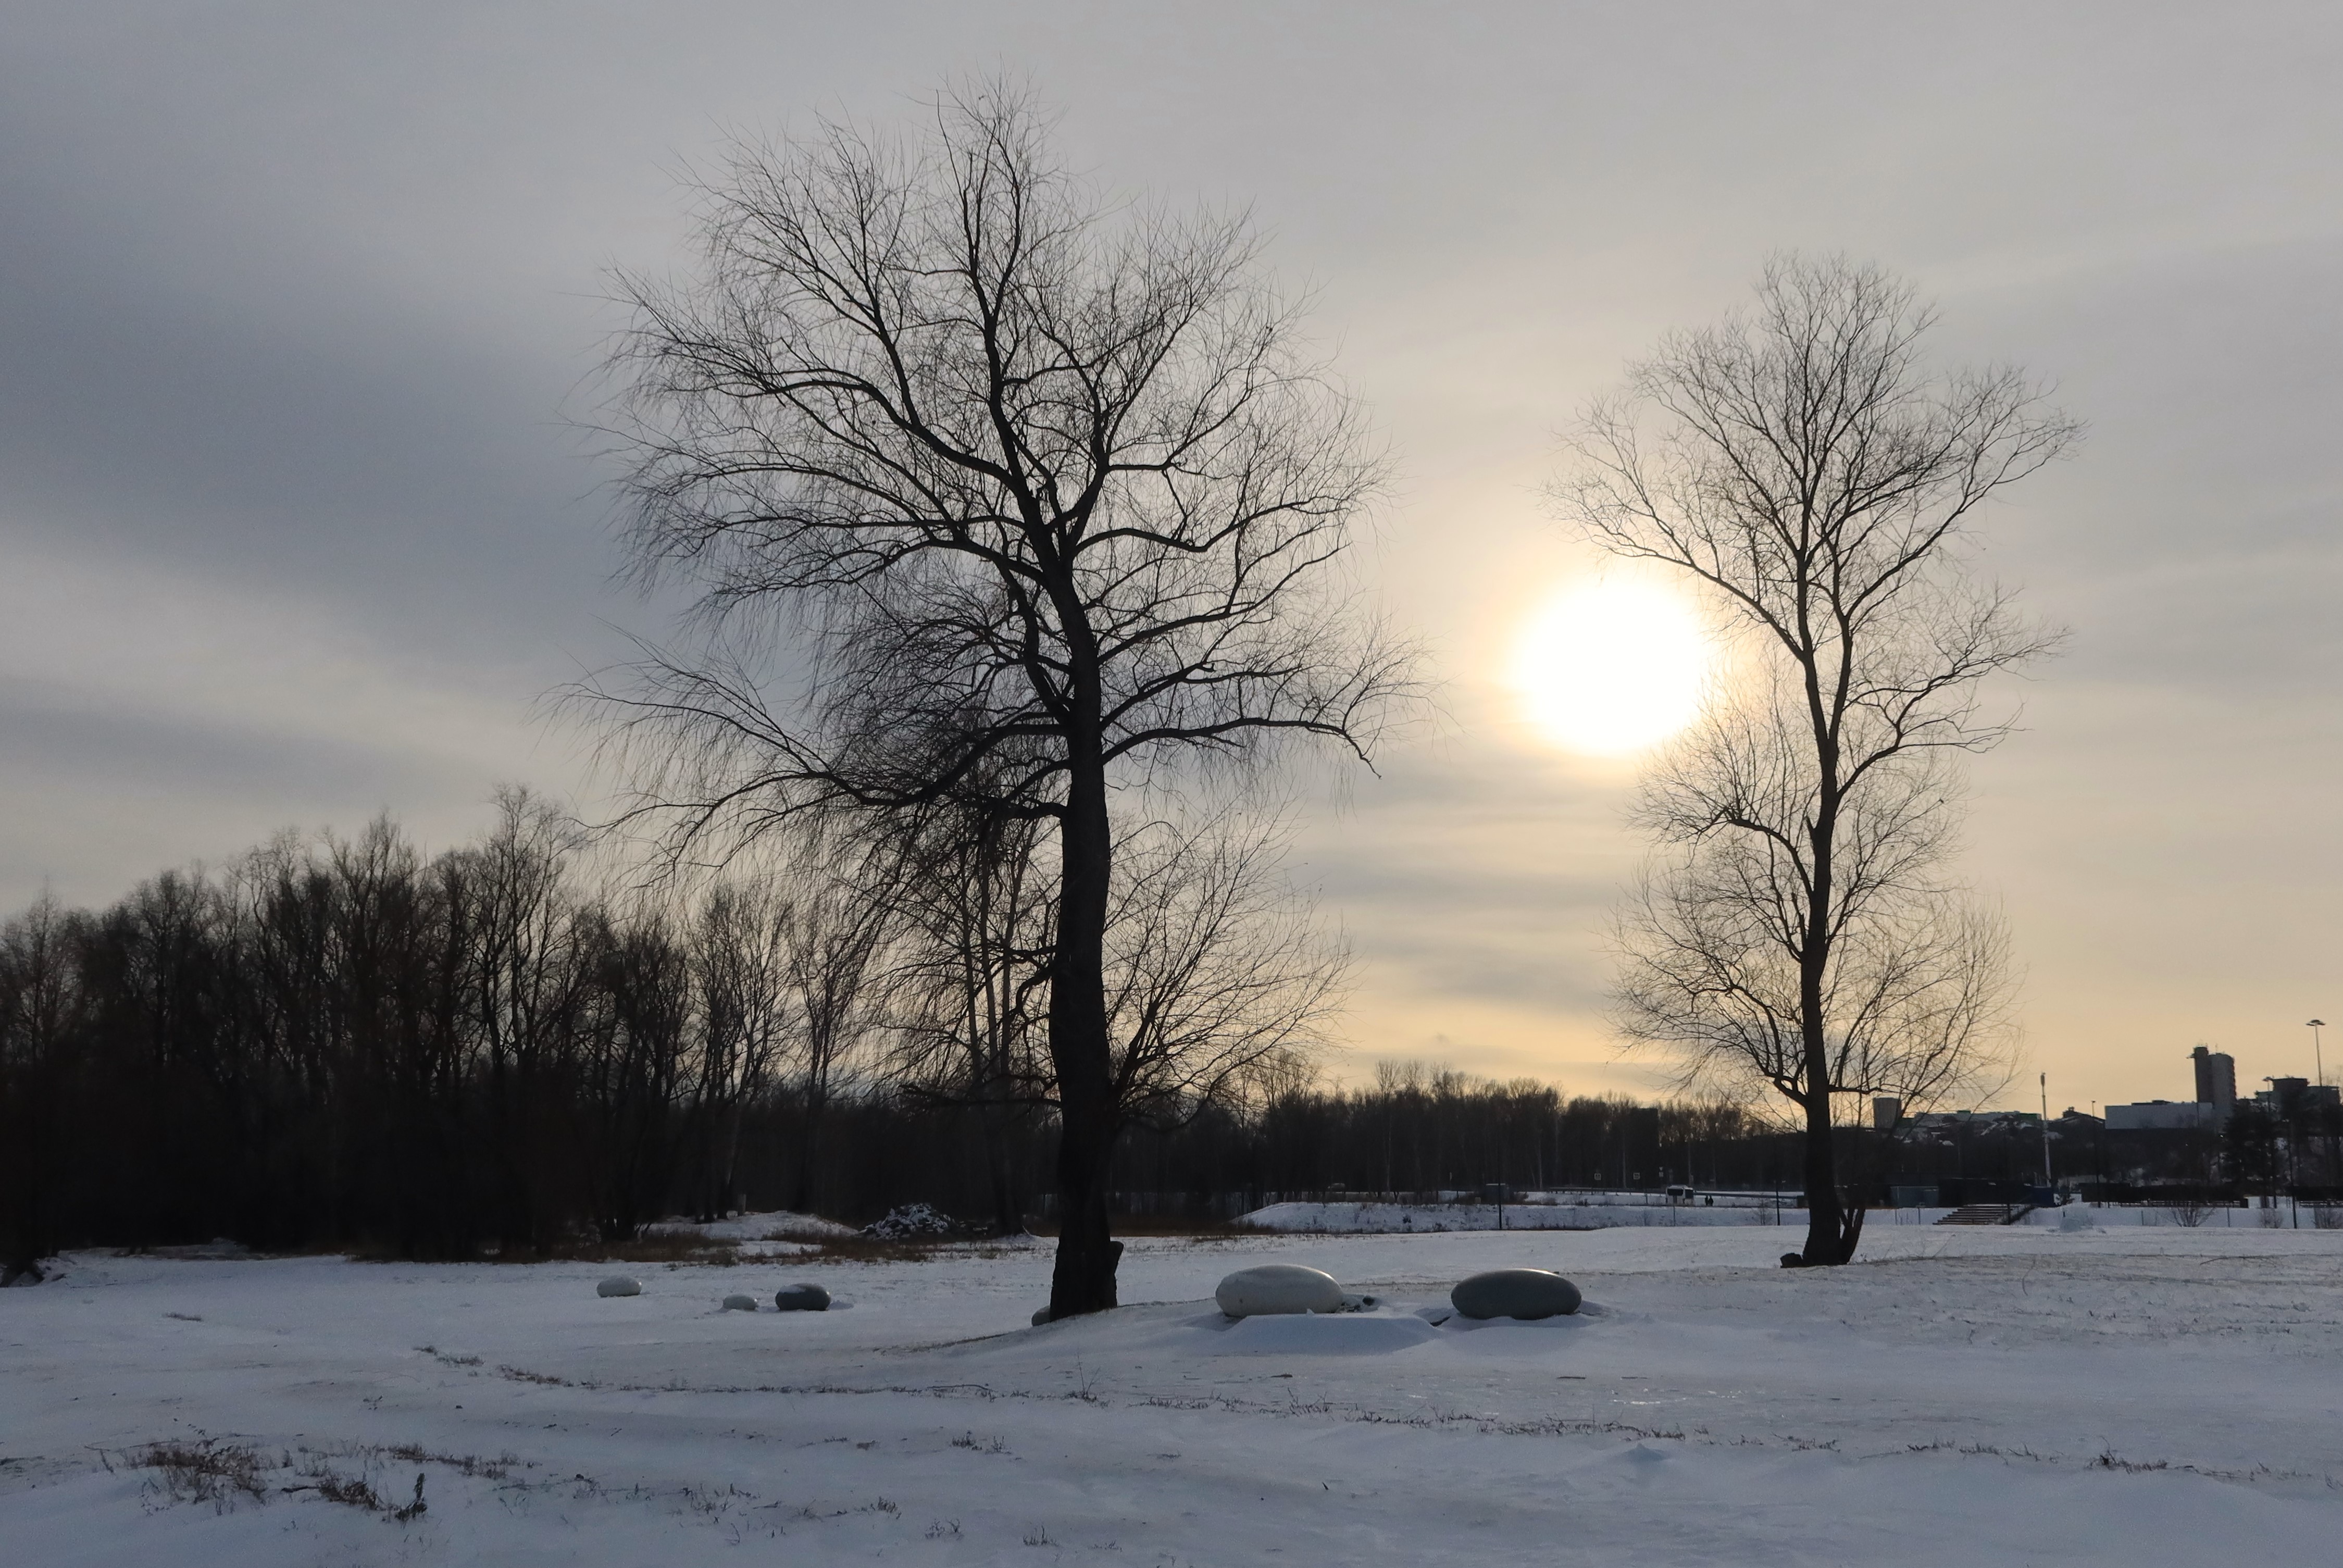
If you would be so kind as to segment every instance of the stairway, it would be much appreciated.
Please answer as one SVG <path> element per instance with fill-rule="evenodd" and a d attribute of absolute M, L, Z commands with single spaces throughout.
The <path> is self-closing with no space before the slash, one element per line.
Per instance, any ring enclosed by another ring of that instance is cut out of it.
<path fill-rule="evenodd" d="M 2004 1225 L 2015 1223 L 2031 1211 L 2033 1205 L 2023 1203 L 1971 1203 L 1960 1207 L 1935 1221 L 1940 1225 Z"/>

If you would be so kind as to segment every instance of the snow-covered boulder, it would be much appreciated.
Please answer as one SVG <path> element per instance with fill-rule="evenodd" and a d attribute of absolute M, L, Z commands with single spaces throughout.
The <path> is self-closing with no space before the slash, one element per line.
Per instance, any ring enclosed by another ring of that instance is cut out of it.
<path fill-rule="evenodd" d="M 735 1292 L 725 1297 L 722 1303 L 722 1310 L 753 1312 L 758 1310 L 757 1299 L 751 1295 Z"/>
<path fill-rule="evenodd" d="M 639 1281 L 629 1277 L 613 1276 L 603 1280 L 597 1285 L 597 1295 L 604 1298 L 638 1296 L 641 1293 L 641 1286 Z"/>
<path fill-rule="evenodd" d="M 1482 1272 L 1469 1277 L 1453 1288 L 1450 1301 L 1459 1314 L 1467 1318 L 1535 1320 L 1576 1312 L 1583 1300 L 1575 1284 L 1557 1273 L 1539 1269 L 1515 1268 Z"/>
<path fill-rule="evenodd" d="M 828 1311 L 832 1298 L 824 1287 L 812 1282 L 801 1282 L 782 1287 L 775 1295 L 775 1306 L 777 1311 Z"/>
<path fill-rule="evenodd" d="M 1340 1312 L 1344 1306 L 1344 1293 L 1339 1282 L 1323 1271 L 1291 1264 L 1267 1264 L 1242 1270 L 1225 1276 L 1216 1290 L 1215 1300 L 1223 1314 L 1234 1318 L 1283 1314 Z"/>

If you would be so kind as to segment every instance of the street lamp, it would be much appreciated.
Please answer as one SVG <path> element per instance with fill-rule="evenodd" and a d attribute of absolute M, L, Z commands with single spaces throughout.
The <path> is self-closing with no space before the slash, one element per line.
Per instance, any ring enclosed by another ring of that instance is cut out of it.
<path fill-rule="evenodd" d="M 2320 1032 L 2324 1026 L 2323 1020 L 2315 1018 L 2308 1022 L 2307 1026 L 2312 1030 L 2314 1036 L 2314 1053 L 2317 1076 L 2316 1081 L 2323 1087 L 2325 1081 L 2323 1069 L 2323 1054 Z"/>

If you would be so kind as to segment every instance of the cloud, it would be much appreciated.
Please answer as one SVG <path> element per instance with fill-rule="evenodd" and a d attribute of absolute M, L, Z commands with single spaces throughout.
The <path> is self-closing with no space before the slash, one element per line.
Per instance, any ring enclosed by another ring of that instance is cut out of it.
<path fill-rule="evenodd" d="M 1255 206 L 1281 276 L 1318 290 L 1312 319 L 1403 460 L 1370 575 L 1397 617 L 1430 638 L 1449 683 L 1447 728 L 1327 794 L 1296 852 L 1363 958 L 1352 1031 L 1362 1055 L 1450 1053 L 1466 1066 L 1631 1086 L 1655 1070 L 1615 1061 L 1600 1014 L 1603 917 L 1640 850 L 1618 815 L 1628 774 L 1566 764 L 1524 736 L 1497 678 L 1522 615 L 1587 563 L 1540 510 L 1559 428 L 1661 333 L 1737 306 L 1763 255 L 1785 245 L 1875 257 L 1942 299 L 1946 354 L 2032 365 L 2094 428 L 2087 448 L 1986 518 L 1987 567 L 2077 632 L 2072 652 L 2027 689 L 2029 733 L 1979 766 L 1971 866 L 2006 896 L 2031 970 L 2035 1050 L 2083 1101 L 2177 1091 L 2179 1057 L 2200 1034 L 2272 1070 L 2342 982 L 2330 783 L 2342 771 L 2338 384 L 2343 27 L 2328 10 L 1876 7 L 1857 28 L 1831 10 L 1309 6 L 796 8 L 709 4 L 650 8 L 55 7 L 0 20 L 0 669 L 1 892 L 21 901 L 45 874 L 74 899 L 101 900 L 160 865 L 225 853 L 290 821 L 349 826 L 387 806 L 440 843 L 471 831 L 499 779 L 590 789 L 572 737 L 530 724 L 536 696 L 623 648 L 604 620 L 656 633 L 671 607 L 614 596 L 607 498 L 570 427 L 611 317 L 602 269 L 687 266 L 677 169 L 714 151 L 722 127 L 765 128 L 832 110 L 894 119 L 952 74 L 1021 67 L 1061 106 L 1071 155 L 1117 189 Z"/>

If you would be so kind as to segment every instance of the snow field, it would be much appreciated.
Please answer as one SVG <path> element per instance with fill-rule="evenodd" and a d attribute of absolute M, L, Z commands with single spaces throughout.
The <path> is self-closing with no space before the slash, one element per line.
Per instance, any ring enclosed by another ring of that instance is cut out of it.
<path fill-rule="evenodd" d="M 1781 1271 L 1781 1232 L 1767 1228 L 1132 1241 L 1120 1312 L 1029 1329 L 1050 1272 L 1047 1246 L 944 1248 L 925 1261 L 637 1268 L 644 1296 L 597 1299 L 606 1264 L 423 1267 L 313 1259 L 231 1261 L 79 1258 L 61 1282 L 0 1294 L 0 1538 L 10 1559 L 44 1563 L 665 1563 L 700 1559 L 802 1563 L 2226 1563 L 2268 1550 L 2328 1561 L 2343 1514 L 2343 1233 L 2312 1231 L 1880 1229 L 1848 1270 Z M 1228 1322 L 1208 1302 L 1222 1273 L 1271 1259 L 1311 1264 L 1390 1302 L 1372 1314 Z M 1560 1269 L 1587 1290 L 1588 1312 L 1542 1324 L 1433 1325 L 1422 1317 L 1464 1272 L 1515 1263 Z M 136 1459 L 142 1444 L 206 1440 L 254 1451 L 264 1493 L 202 1500 Z M 722 1312 L 721 1296 L 815 1277 L 850 1305 L 829 1313 Z M 321 1494 L 322 1479 L 364 1480 L 387 1507 L 406 1503 L 420 1473 L 428 1511 L 407 1521 Z"/>

